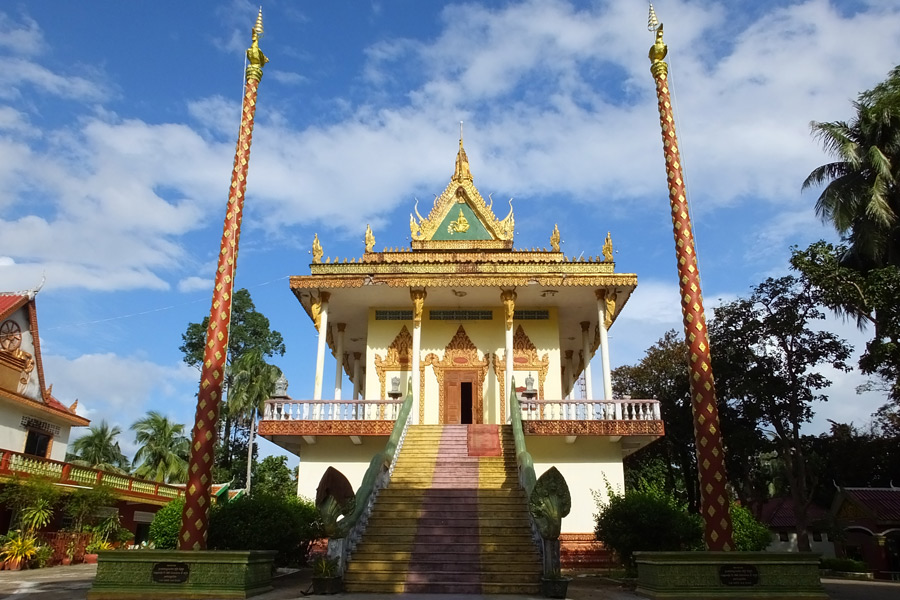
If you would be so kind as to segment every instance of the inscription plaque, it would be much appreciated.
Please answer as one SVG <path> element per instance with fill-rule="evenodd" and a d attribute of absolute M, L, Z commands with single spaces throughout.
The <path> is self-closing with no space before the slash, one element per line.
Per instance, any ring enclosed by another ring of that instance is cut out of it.
<path fill-rule="evenodd" d="M 190 568 L 187 563 L 179 562 L 160 562 L 154 564 L 152 569 L 151 576 L 153 582 L 166 584 L 171 583 L 184 583 L 189 579 Z"/>
<path fill-rule="evenodd" d="M 726 565 L 719 567 L 719 578 L 721 583 L 726 586 L 747 587 L 759 584 L 759 573 L 756 567 L 751 565 Z"/>

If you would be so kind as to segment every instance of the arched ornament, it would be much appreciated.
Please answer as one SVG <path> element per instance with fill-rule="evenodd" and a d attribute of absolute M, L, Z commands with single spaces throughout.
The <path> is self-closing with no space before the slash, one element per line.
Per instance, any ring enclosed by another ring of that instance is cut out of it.
<path fill-rule="evenodd" d="M 450 370 L 459 370 L 474 371 L 478 373 L 473 391 L 474 404 L 473 409 L 473 420 L 477 423 L 483 422 L 484 405 L 483 392 L 489 362 L 486 356 L 479 358 L 479 353 L 477 348 L 466 333 L 464 328 L 461 324 L 456 333 L 445 348 L 442 359 L 433 353 L 429 353 L 420 364 L 420 398 L 425 398 L 425 370 L 427 366 L 432 366 L 438 383 L 439 397 L 438 423 L 443 423 L 445 412 L 445 399 L 444 383 L 446 372 Z M 425 414 L 424 403 L 420 403 L 419 411 L 419 422 L 424 424 Z"/>
<path fill-rule="evenodd" d="M 380 398 L 385 398 L 386 390 L 386 373 L 389 371 L 410 371 L 412 367 L 412 351 L 413 341 L 411 335 L 405 324 L 387 349 L 385 357 L 376 354 L 374 358 L 374 362 L 380 385 Z"/>
<path fill-rule="evenodd" d="M 549 369 L 549 356 L 546 352 L 540 359 L 536 348 L 520 324 L 516 329 L 513 339 L 513 355 L 514 371 L 529 371 L 538 373 L 538 399 L 545 399 L 544 390 L 546 377 Z M 498 381 L 500 391 L 501 421 L 505 422 L 506 395 L 505 384 L 505 351 L 503 354 L 492 354 L 492 365 Z"/>

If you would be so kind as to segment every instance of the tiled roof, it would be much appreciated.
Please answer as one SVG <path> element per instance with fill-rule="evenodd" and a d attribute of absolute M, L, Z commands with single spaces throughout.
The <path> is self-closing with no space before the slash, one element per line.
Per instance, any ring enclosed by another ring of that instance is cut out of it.
<path fill-rule="evenodd" d="M 4 293 L 0 292 L 0 318 L 4 318 L 14 311 L 21 307 L 29 298 L 28 294 L 16 293 Z"/>
<path fill-rule="evenodd" d="M 900 521 L 900 488 L 843 488 L 844 492 L 853 500 L 873 513 L 878 520 L 887 521 Z"/>
<path fill-rule="evenodd" d="M 760 511 L 760 521 L 769 527 L 774 529 L 785 528 L 796 528 L 796 520 L 794 514 L 794 504 L 792 498 L 773 498 L 764 503 Z M 807 511 L 807 518 L 808 526 L 825 518 L 827 514 L 826 510 L 816 505 L 810 505 Z"/>

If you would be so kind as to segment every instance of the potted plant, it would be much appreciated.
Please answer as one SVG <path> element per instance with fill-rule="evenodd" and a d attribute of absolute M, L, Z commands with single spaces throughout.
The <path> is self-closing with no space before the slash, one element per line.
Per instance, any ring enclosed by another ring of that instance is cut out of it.
<path fill-rule="evenodd" d="M 552 467 L 537 479 L 529 500 L 530 511 L 543 541 L 543 565 L 542 592 L 544 596 L 554 598 L 565 598 L 570 579 L 562 576 L 560 561 L 560 545 L 561 519 L 568 515 L 571 509 L 571 496 L 563 475 L 554 467 Z"/>
<path fill-rule="evenodd" d="M 330 557 L 324 554 L 319 554 L 312 559 L 311 564 L 313 570 L 312 575 L 313 592 L 316 594 L 335 594 L 340 593 L 343 589 L 343 584 L 342 577 L 339 570 L 339 563 L 338 559 Z"/>
<path fill-rule="evenodd" d="M 75 554 L 76 542 L 74 538 L 69 540 L 66 546 L 65 555 L 61 560 L 61 564 L 65 566 L 71 565 Z"/>
<path fill-rule="evenodd" d="M 36 553 L 38 548 L 36 539 L 34 535 L 16 530 L 12 532 L 7 536 L 7 540 L 0 550 L 0 557 L 6 562 L 8 570 L 19 570 L 22 566 L 23 562 L 30 560 Z"/>
<path fill-rule="evenodd" d="M 98 555 L 99 551 L 112 549 L 112 544 L 105 540 L 99 537 L 95 537 L 85 548 L 84 561 L 85 564 L 93 564 L 97 563 Z"/>

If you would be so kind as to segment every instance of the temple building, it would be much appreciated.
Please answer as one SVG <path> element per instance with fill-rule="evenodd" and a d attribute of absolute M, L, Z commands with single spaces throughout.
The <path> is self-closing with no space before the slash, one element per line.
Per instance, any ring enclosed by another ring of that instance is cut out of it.
<path fill-rule="evenodd" d="M 608 333 L 637 285 L 637 275 L 616 272 L 610 234 L 594 256 L 566 256 L 560 249 L 560 227 L 548 228 L 549 248 L 514 249 L 514 217 L 511 199 L 502 219 L 476 189 L 461 137 L 452 178 L 426 217 L 415 208 L 410 218 L 411 247 L 375 250 L 375 233 L 367 227 L 363 257 L 346 259 L 325 257 L 324 245 L 315 237 L 309 275 L 291 277 L 290 288 L 318 331 L 315 380 L 310 399 L 292 399 L 283 386 L 270 401 L 259 427 L 260 434 L 300 457 L 299 494 L 313 498 L 324 471 L 333 465 L 358 487 L 373 456 L 383 448 L 408 389 L 413 397 L 410 423 L 414 425 L 508 424 L 511 419 L 510 390 L 513 379 L 520 399 L 524 432 L 538 476 L 553 465 L 565 476 L 572 495 L 572 512 L 563 520 L 563 543 L 592 542 L 596 507 L 591 491 L 624 487 L 622 458 L 664 434 L 657 401 L 612 398 Z M 325 351 L 336 357 L 334 379 L 324 369 Z M 344 373 L 353 386 L 343 390 Z M 601 373 L 600 381 L 592 381 L 592 370 Z"/>

